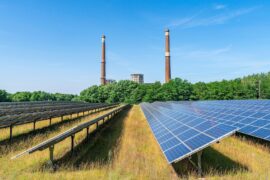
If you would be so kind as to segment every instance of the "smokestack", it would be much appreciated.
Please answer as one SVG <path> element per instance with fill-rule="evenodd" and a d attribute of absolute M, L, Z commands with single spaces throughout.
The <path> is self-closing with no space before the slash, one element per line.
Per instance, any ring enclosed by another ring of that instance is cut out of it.
<path fill-rule="evenodd" d="M 165 32 L 165 81 L 166 83 L 170 81 L 171 77 L 171 73 L 170 60 L 170 42 L 169 29 L 166 29 Z"/>
<path fill-rule="evenodd" d="M 105 54 L 106 56 L 105 49 L 105 35 L 102 35 L 102 50 L 101 65 L 101 85 L 105 85 L 106 83 L 106 69 L 105 62 L 106 64 L 105 59 Z"/>

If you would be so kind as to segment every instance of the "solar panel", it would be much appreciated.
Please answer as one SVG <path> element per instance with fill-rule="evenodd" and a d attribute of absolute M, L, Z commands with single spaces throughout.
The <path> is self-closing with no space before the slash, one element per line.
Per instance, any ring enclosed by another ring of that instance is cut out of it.
<path fill-rule="evenodd" d="M 24 124 L 43 120 L 51 118 L 59 117 L 63 116 L 92 110 L 100 108 L 105 108 L 115 106 L 115 104 L 98 104 L 84 103 L 85 105 L 84 106 L 80 106 L 80 104 L 78 104 L 79 106 L 78 107 L 75 105 L 71 107 L 65 107 L 58 106 L 61 108 L 52 109 L 47 111 L 43 111 L 31 112 L 31 108 L 25 108 L 26 113 L 19 113 L 19 114 L 7 111 L 7 112 L 4 110 L 0 108 L 0 128 L 4 128 L 16 125 L 20 125 Z M 1 116 L 4 112 L 7 114 L 8 115 Z M 30 110 L 30 113 L 26 112 Z"/>
<path fill-rule="evenodd" d="M 141 106 L 146 118 L 153 133 L 165 156 L 169 163 L 175 162 L 185 158 L 222 139 L 223 138 L 232 134 L 237 130 L 237 128 L 224 124 L 214 121 L 209 120 L 199 114 L 194 114 L 193 112 L 183 108 L 179 108 L 175 109 L 173 103 L 166 103 L 166 104 L 157 102 L 152 104 L 148 103 L 142 103 Z"/>
<path fill-rule="evenodd" d="M 196 114 L 200 114 L 206 118 L 214 121 L 233 126 L 239 128 L 238 132 L 248 135 L 253 136 L 270 142 L 270 100 L 223 100 L 221 101 L 211 101 L 185 102 L 174 102 L 174 105 L 171 105 L 171 108 L 176 109 L 180 108 L 188 110 L 186 109 L 189 107 L 185 104 L 191 104 L 189 105 L 191 108 L 187 111 L 192 111 Z"/>
<path fill-rule="evenodd" d="M 45 141 L 13 157 L 10 159 L 15 159 L 26 154 L 30 154 L 36 152 L 36 151 L 40 151 L 50 147 L 62 141 L 68 137 L 72 136 L 86 128 L 88 128 L 92 125 L 96 124 L 97 123 L 102 120 L 103 120 L 103 124 L 105 119 L 105 118 L 110 119 L 116 114 L 120 112 L 129 106 L 130 105 L 123 105 L 103 115 L 91 120 L 78 125 L 64 132 Z M 89 130 L 87 129 L 87 135 Z"/>

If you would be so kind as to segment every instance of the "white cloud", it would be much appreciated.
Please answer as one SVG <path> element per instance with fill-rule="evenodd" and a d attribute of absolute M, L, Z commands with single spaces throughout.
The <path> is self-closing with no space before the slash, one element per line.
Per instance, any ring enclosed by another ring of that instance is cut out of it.
<path fill-rule="evenodd" d="M 174 51 L 175 53 L 173 54 L 177 57 L 193 59 L 203 59 L 207 58 L 211 59 L 228 52 L 231 50 L 232 46 L 233 45 L 228 45 L 228 46 L 221 48 L 206 50 L 189 50 L 178 48 L 172 49 L 172 53 Z"/>
<path fill-rule="evenodd" d="M 174 27 L 184 25 L 192 22 L 196 16 L 198 16 L 201 12 L 198 13 L 190 17 L 187 17 L 172 21 L 168 26 L 169 27 Z"/>
<path fill-rule="evenodd" d="M 197 14 L 194 15 L 188 18 L 182 18 L 178 20 L 174 20 L 173 22 L 168 25 L 168 27 L 176 27 L 189 28 L 203 26 L 207 26 L 214 25 L 223 24 L 229 21 L 238 17 L 252 12 L 259 8 L 257 7 L 253 7 L 251 8 L 239 9 L 237 10 L 222 14 L 209 17 L 201 18 L 196 18 L 197 16 Z"/>
<path fill-rule="evenodd" d="M 213 8 L 216 10 L 218 10 L 225 9 L 227 6 L 223 4 L 216 4 L 216 6 L 215 4 Z"/>

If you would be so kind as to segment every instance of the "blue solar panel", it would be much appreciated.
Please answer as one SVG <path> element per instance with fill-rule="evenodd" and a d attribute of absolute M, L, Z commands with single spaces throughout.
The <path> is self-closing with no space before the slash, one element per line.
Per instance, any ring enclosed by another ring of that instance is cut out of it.
<path fill-rule="evenodd" d="M 203 114 L 197 113 L 188 108 L 179 108 L 179 106 L 190 106 L 187 102 L 185 105 L 177 104 L 172 102 L 168 103 L 157 102 L 152 104 L 148 103 L 142 103 L 141 106 L 146 118 L 155 137 L 168 161 L 170 163 L 180 160 L 189 156 L 218 141 L 223 138 L 232 134 L 237 130 L 237 128 L 214 121 L 210 119 L 205 118 Z"/>
<path fill-rule="evenodd" d="M 208 101 L 186 102 L 176 102 L 170 103 L 170 109 L 184 109 L 184 111 L 188 111 L 194 114 L 200 114 L 207 119 L 239 128 L 238 132 L 252 136 L 269 141 L 270 141 L 270 100 L 224 100 L 220 101 Z M 168 103 L 164 103 L 163 107 L 164 105 Z"/>

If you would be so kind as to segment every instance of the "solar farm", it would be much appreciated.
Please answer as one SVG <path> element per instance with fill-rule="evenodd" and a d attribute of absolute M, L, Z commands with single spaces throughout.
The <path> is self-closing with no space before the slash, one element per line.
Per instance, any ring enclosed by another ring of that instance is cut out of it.
<path fill-rule="evenodd" d="M 48 179 L 54 178 L 67 179 L 72 179 L 76 178 L 83 179 L 90 177 L 101 179 L 120 179 L 124 178 L 133 179 L 177 179 L 185 178 L 194 179 L 201 177 L 217 179 L 221 178 L 228 179 L 266 179 L 270 177 L 270 100 L 216 100 L 214 101 L 179 101 L 144 103 L 137 105 L 94 103 L 72 102 L 38 102 L 0 103 L 0 177 L 7 179 L 17 178 L 22 179 L 37 179 L 41 177 Z"/>

